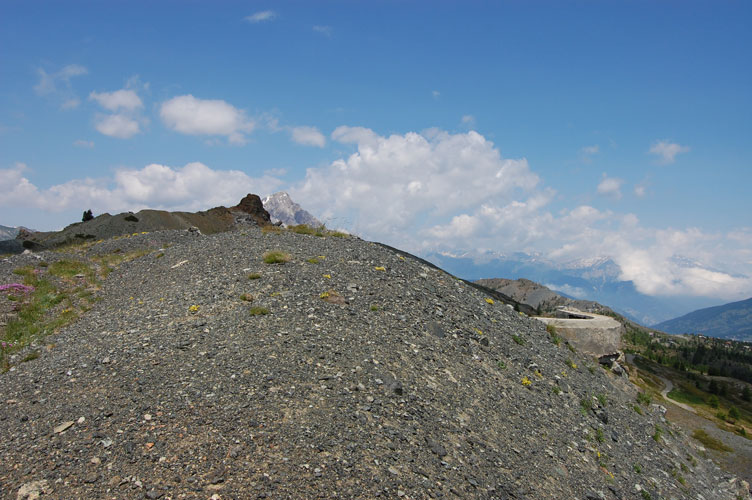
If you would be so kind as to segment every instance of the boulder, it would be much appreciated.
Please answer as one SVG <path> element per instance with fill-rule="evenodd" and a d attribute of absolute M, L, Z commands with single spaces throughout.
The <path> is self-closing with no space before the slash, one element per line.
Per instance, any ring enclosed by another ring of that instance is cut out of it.
<path fill-rule="evenodd" d="M 231 208 L 232 211 L 238 211 L 250 215 L 257 224 L 261 226 L 271 224 L 271 219 L 269 213 L 265 210 L 262 202 L 259 196 L 254 194 L 247 194 L 240 202 L 239 204 Z"/>

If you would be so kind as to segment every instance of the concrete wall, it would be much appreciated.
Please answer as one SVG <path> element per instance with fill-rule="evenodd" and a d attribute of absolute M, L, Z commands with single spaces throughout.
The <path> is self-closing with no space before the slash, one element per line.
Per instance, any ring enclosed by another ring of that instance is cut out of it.
<path fill-rule="evenodd" d="M 553 325 L 556 329 L 557 334 L 565 338 L 579 351 L 598 356 L 613 353 L 620 350 L 622 333 L 626 333 L 624 327 L 617 321 L 610 317 L 587 313 L 576 310 L 562 310 L 562 315 L 575 317 L 577 319 L 537 317 L 535 318 L 548 325 Z"/>

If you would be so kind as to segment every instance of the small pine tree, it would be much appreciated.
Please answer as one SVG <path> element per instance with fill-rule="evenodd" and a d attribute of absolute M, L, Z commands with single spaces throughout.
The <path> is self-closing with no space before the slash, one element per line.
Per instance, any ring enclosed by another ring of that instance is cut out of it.
<path fill-rule="evenodd" d="M 735 406 L 731 406 L 729 409 L 728 413 L 728 417 L 734 420 L 738 420 L 740 418 L 740 414 L 739 410 Z"/>
<path fill-rule="evenodd" d="M 82 218 L 82 222 L 85 222 L 93 219 L 94 217 L 91 209 L 89 209 L 85 211 L 84 210 Z"/>

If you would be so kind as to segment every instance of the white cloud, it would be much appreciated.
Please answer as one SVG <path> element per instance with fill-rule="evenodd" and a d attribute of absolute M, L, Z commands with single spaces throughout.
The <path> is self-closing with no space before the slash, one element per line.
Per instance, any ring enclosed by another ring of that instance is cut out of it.
<path fill-rule="evenodd" d="M 171 210 L 203 210 L 220 205 L 230 206 L 236 204 L 246 193 L 256 193 L 262 196 L 277 190 L 281 183 L 276 177 L 265 175 L 258 178 L 252 178 L 243 172 L 235 170 L 214 170 L 201 163 L 196 162 L 177 168 L 152 163 L 140 169 L 121 169 L 115 172 L 114 177 L 98 179 L 76 179 L 44 189 L 39 189 L 24 176 L 28 168 L 23 164 L 16 164 L 12 169 L 0 170 L 0 206 L 22 206 L 54 213 L 89 206 L 96 212 L 117 212 L 147 208 Z"/>
<path fill-rule="evenodd" d="M 304 126 L 298 126 L 291 129 L 292 140 L 297 143 L 303 145 L 315 146 L 322 148 L 326 145 L 326 138 L 316 127 Z"/>
<path fill-rule="evenodd" d="M 105 135 L 121 139 L 128 139 L 141 132 L 141 124 L 148 122 L 140 114 L 140 109 L 144 107 L 142 100 L 133 89 L 121 89 L 110 92 L 90 92 L 89 100 L 94 101 L 100 106 L 112 114 L 106 114 L 98 113 L 94 118 L 96 130 Z M 129 80 L 128 86 L 138 85 L 138 78 L 134 77 Z"/>
<path fill-rule="evenodd" d="M 57 72 L 51 74 L 46 72 L 43 68 L 38 68 L 37 73 L 40 79 L 34 89 L 38 94 L 43 95 L 54 93 L 59 91 L 58 87 L 61 83 L 65 86 L 69 86 L 71 78 L 87 74 L 88 70 L 84 66 L 76 64 L 72 64 L 64 67 Z"/>
<path fill-rule="evenodd" d="M 432 251 L 447 253 L 536 252 L 556 262 L 609 255 L 621 269 L 622 279 L 633 281 L 638 290 L 649 295 L 689 295 L 721 297 L 736 300 L 752 294 L 752 251 L 748 250 L 752 229 L 742 229 L 725 235 L 708 233 L 698 230 L 666 230 L 647 227 L 633 214 L 600 210 L 587 204 L 552 212 L 550 206 L 557 197 L 553 189 L 538 186 L 538 178 L 524 159 L 504 159 L 492 143 L 476 132 L 453 134 L 439 130 L 383 136 L 367 128 L 340 126 L 331 135 L 332 140 L 354 146 L 354 152 L 323 167 L 308 169 L 305 180 L 289 190 L 293 198 L 325 221 L 345 221 L 349 229 L 365 238 L 390 243 L 417 253 Z M 603 175 L 598 191 L 605 196 L 620 196 L 624 181 Z M 737 274 L 722 271 L 733 268 Z"/>
<path fill-rule="evenodd" d="M 585 155 L 593 155 L 599 153 L 599 145 L 595 144 L 597 145 L 587 146 L 586 146 L 581 149 L 581 152 Z"/>
<path fill-rule="evenodd" d="M 640 198 L 644 198 L 647 194 L 647 187 L 643 184 L 639 184 L 635 186 L 634 190 L 635 196 L 639 197 Z"/>
<path fill-rule="evenodd" d="M 94 92 L 90 92 L 89 99 L 97 102 L 101 107 L 114 112 L 120 110 L 129 111 L 133 111 L 139 108 L 143 107 L 143 103 L 135 91 L 131 90 L 122 89 L 112 92 L 104 92 L 100 93 Z"/>
<path fill-rule="evenodd" d="M 475 117 L 472 115 L 467 114 L 469 115 L 466 115 L 462 116 L 461 121 L 462 125 L 466 127 L 471 128 L 475 127 L 476 121 Z"/>
<path fill-rule="evenodd" d="M 39 81 L 34 87 L 35 92 L 39 95 L 44 96 L 50 96 L 55 98 L 61 102 L 61 109 L 67 110 L 77 108 L 80 104 L 80 99 L 77 98 L 72 90 L 71 79 L 88 73 L 87 68 L 81 65 L 75 64 L 65 66 L 58 71 L 50 74 L 44 68 L 38 68 L 37 73 L 39 77 Z"/>
<path fill-rule="evenodd" d="M 243 19 L 251 23 L 259 23 L 263 22 L 270 21 L 277 17 L 277 15 L 274 11 L 270 10 L 266 10 L 264 11 L 260 11 L 248 16 Z"/>
<path fill-rule="evenodd" d="M 141 132 L 139 122 L 136 120 L 124 114 L 114 114 L 112 115 L 97 115 L 95 126 L 96 130 L 105 135 L 121 139 L 127 139 Z"/>
<path fill-rule="evenodd" d="M 434 99 L 438 99 L 440 96 L 440 92 L 437 90 L 433 90 L 432 93 L 432 95 Z"/>
<path fill-rule="evenodd" d="M 25 205 L 31 200 L 38 198 L 38 190 L 23 174 L 29 169 L 25 163 L 15 163 L 13 167 L 9 169 L 0 169 L 0 206 L 10 207 L 16 205 Z"/>
<path fill-rule="evenodd" d="M 331 37 L 332 35 L 332 28 L 329 26 L 318 25 L 314 25 L 312 28 L 314 32 L 320 33 L 321 34 L 327 37 Z"/>
<path fill-rule="evenodd" d="M 608 177 L 604 174 L 602 179 L 597 188 L 598 194 L 616 199 L 621 199 L 622 195 L 621 190 L 621 186 L 623 183 L 623 179 Z"/>
<path fill-rule="evenodd" d="M 689 152 L 690 150 L 689 146 L 684 146 L 664 140 L 662 141 L 658 141 L 651 146 L 649 153 L 653 154 L 659 157 L 659 163 L 666 164 L 674 163 L 677 154 Z"/>
<path fill-rule="evenodd" d="M 73 142 L 73 145 L 77 147 L 90 149 L 94 148 L 94 142 L 92 141 L 88 141 L 79 139 Z"/>
<path fill-rule="evenodd" d="M 354 228 L 376 238 L 394 241 L 395 235 L 405 235 L 416 245 L 417 230 L 449 223 L 456 213 L 489 200 L 508 201 L 517 193 L 533 190 L 539 178 L 529 170 L 526 160 L 503 159 L 492 143 L 476 132 L 456 134 L 435 130 L 384 137 L 367 128 L 340 126 L 332 134 L 332 139 L 345 144 L 356 144 L 357 150 L 349 158 L 337 160 L 325 168 L 308 170 L 304 181 L 292 191 L 293 197 L 314 213 L 321 214 L 324 219 L 335 216 L 353 221 Z M 443 230 L 436 226 L 435 235 Z"/>
<path fill-rule="evenodd" d="M 160 117 L 166 126 L 180 133 L 191 135 L 212 135 L 227 136 L 230 143 L 239 144 L 245 144 L 245 133 L 249 133 L 253 130 L 255 125 L 253 121 L 245 116 L 243 111 L 222 100 L 206 100 L 198 99 L 191 95 L 182 95 L 163 102 L 160 109 Z"/>

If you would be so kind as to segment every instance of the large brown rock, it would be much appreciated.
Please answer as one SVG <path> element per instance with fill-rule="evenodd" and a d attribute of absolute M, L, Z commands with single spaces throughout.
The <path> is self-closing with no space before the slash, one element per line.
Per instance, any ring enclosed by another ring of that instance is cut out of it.
<path fill-rule="evenodd" d="M 232 211 L 239 211 L 251 215 L 258 225 L 262 226 L 271 224 L 271 219 L 269 213 L 264 209 L 263 204 L 259 196 L 254 194 L 247 194 L 240 202 L 239 204 L 231 208 Z"/>

